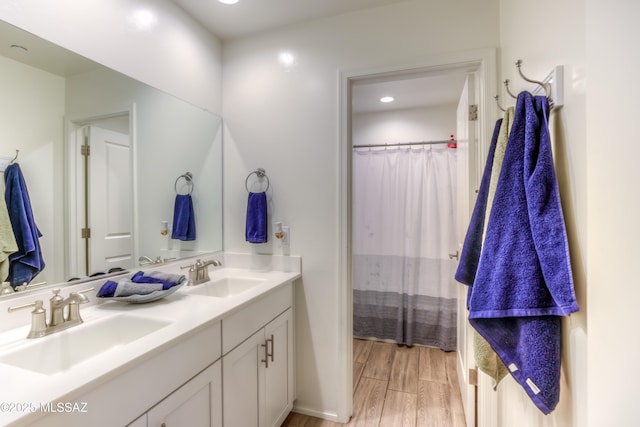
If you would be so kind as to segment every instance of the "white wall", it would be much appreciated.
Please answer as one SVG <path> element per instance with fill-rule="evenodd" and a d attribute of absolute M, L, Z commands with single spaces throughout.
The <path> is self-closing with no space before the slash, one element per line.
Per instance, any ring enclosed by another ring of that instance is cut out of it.
<path fill-rule="evenodd" d="M 384 144 L 409 142 L 449 140 L 450 135 L 456 133 L 456 105 L 439 107 L 404 109 L 381 112 L 360 113 L 352 115 L 352 145 L 369 144 Z"/>
<path fill-rule="evenodd" d="M 588 384 L 587 409 L 588 425 L 593 427 L 606 425 L 626 427 L 638 425 L 638 386 L 640 378 L 636 365 L 640 357 L 640 342 L 637 330 L 638 302 L 640 298 L 637 269 L 640 252 L 638 242 L 640 235 L 640 198 L 638 188 L 640 181 L 640 127 L 638 127 L 640 87 L 636 81 L 640 60 L 636 46 L 640 36 L 640 27 L 637 19 L 640 14 L 640 3 L 624 0 L 606 1 L 586 0 L 586 76 L 587 95 L 585 139 L 576 143 L 587 146 L 586 162 L 588 171 L 585 182 L 587 199 L 586 265 L 588 273 L 586 300 L 588 325 Z"/>
<path fill-rule="evenodd" d="M 170 0 L 96 0 L 88 1 L 58 0 L 54 2 L 47 0 L 22 0 L 18 2 L 6 1 L 0 2 L 0 19 L 19 27 L 124 74 L 167 92 L 219 115 L 222 109 L 221 99 L 221 42 L 205 30 Z M 137 23 L 134 17 L 141 11 L 148 11 L 156 18 L 152 25 L 144 26 Z"/>
<path fill-rule="evenodd" d="M 293 26 L 247 38 L 226 42 L 223 49 L 225 144 L 224 216 L 225 250 L 244 252 L 272 252 L 271 244 L 252 246 L 244 241 L 244 215 L 247 199 L 244 183 L 246 176 L 257 167 L 265 167 L 273 190 L 273 210 L 271 219 L 291 226 L 291 253 L 303 256 L 303 270 L 296 296 L 297 379 L 297 409 L 329 418 L 350 415 L 340 413 L 346 380 L 339 371 L 341 355 L 346 351 L 339 342 L 339 298 L 341 287 L 339 265 L 339 123 L 339 71 L 367 69 L 407 64 L 433 55 L 496 46 L 498 42 L 498 3 L 493 0 L 462 0 L 439 2 L 416 0 Z M 289 50 L 296 58 L 296 65 L 287 70 L 278 64 L 278 54 L 283 50 Z"/>
<path fill-rule="evenodd" d="M 34 283 L 43 282 L 53 283 L 63 280 L 64 243 L 63 228 L 64 220 L 62 206 L 56 196 L 56 191 L 62 188 L 64 174 L 62 152 L 63 119 L 65 110 L 65 80 L 60 77 L 0 56 L 0 147 L 0 155 L 14 157 L 16 149 L 20 150 L 17 162 L 20 166 L 28 189 L 35 222 L 43 235 L 40 242 L 45 268 L 35 279 Z M 0 189 L 4 198 L 4 179 L 1 180 Z"/>

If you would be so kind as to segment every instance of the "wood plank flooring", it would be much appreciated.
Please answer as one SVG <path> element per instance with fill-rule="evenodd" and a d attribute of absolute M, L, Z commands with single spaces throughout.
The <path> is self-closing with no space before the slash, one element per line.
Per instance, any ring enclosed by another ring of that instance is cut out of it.
<path fill-rule="evenodd" d="M 388 343 L 365 340 L 354 339 L 353 348 L 353 383 L 354 387 L 353 416 L 348 424 L 341 424 L 291 412 L 282 427 L 333 427 L 337 426 L 366 427 L 466 427 L 456 369 L 456 353 L 425 347 L 409 347 Z"/>

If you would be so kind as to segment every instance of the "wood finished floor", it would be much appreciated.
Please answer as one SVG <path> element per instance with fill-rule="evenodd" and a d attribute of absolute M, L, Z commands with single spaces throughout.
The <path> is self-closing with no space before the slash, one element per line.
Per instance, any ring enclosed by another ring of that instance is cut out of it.
<path fill-rule="evenodd" d="M 282 427 L 332 427 L 337 426 L 380 427 L 466 427 L 456 370 L 456 352 L 448 353 L 438 349 L 417 346 L 409 347 L 387 343 L 354 339 L 353 347 L 354 355 L 353 377 L 354 390 L 353 415 L 349 423 L 341 424 L 291 412 Z"/>

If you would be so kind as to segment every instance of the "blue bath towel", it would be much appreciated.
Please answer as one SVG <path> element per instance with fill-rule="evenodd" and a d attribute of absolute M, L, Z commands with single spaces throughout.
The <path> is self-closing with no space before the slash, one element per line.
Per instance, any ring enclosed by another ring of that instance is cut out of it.
<path fill-rule="evenodd" d="M 566 233 L 554 167 L 548 128 L 549 103 L 545 97 L 534 97 L 526 91 L 518 96 L 513 124 L 497 186 L 476 275 L 469 301 L 469 322 L 485 338 L 500 357 L 516 381 L 521 385 L 538 408 L 545 414 L 552 412 L 559 400 L 561 317 L 578 310 L 573 284 Z"/>
<path fill-rule="evenodd" d="M 187 241 L 191 241 L 196 239 L 196 231 L 194 210 L 191 195 L 187 194 L 183 195 L 179 194 L 176 197 L 174 205 L 174 210 L 173 225 L 172 238 Z"/>
<path fill-rule="evenodd" d="M 44 269 L 45 265 L 40 248 L 39 239 L 42 235 L 37 227 L 34 219 L 27 187 L 19 165 L 15 163 L 8 166 L 4 172 L 5 184 L 5 200 L 15 239 L 19 250 L 8 257 L 10 262 L 8 280 L 13 287 L 29 282 Z"/>
<path fill-rule="evenodd" d="M 246 241 L 252 243 L 263 243 L 267 242 L 267 200 L 265 191 L 260 193 L 249 193 L 246 217 L 246 228 L 245 233 Z"/>
<path fill-rule="evenodd" d="M 465 238 L 462 249 L 457 270 L 455 274 L 455 279 L 459 282 L 468 286 L 472 286 L 474 282 L 482 248 L 482 240 L 484 232 L 485 215 L 492 167 L 494 155 L 500 129 L 503 119 L 499 119 L 496 123 L 489 148 L 484 170 L 475 204 Z"/>

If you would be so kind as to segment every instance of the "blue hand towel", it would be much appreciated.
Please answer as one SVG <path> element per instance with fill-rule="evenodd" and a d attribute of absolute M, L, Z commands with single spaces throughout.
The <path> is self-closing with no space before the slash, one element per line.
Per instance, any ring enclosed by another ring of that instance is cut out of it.
<path fill-rule="evenodd" d="M 469 299 L 469 322 L 485 338 L 500 357 L 515 379 L 524 389 L 537 407 L 546 415 L 554 410 L 559 398 L 561 317 L 577 311 L 566 233 L 553 162 L 548 126 L 549 103 L 545 97 L 534 97 L 526 91 L 518 96 L 513 124 L 497 186 L 476 275 Z"/>
<path fill-rule="evenodd" d="M 172 238 L 187 241 L 191 241 L 196 239 L 196 235 L 195 218 L 192 199 L 190 194 L 182 195 L 178 194 L 175 199 L 174 210 L 173 225 Z"/>
<path fill-rule="evenodd" d="M 113 297 L 115 293 L 118 283 L 117 283 L 113 281 L 106 281 L 101 287 L 97 293 L 97 297 Z"/>
<path fill-rule="evenodd" d="M 468 286 L 472 286 L 474 282 L 482 248 L 482 239 L 484 232 L 484 227 L 486 208 L 493 160 L 501 124 L 503 119 L 499 119 L 496 123 L 490 145 L 486 162 L 477 197 L 463 245 L 457 270 L 455 274 L 455 280 Z"/>
<path fill-rule="evenodd" d="M 263 243 L 267 242 L 267 200 L 265 191 L 260 193 L 249 193 L 246 217 L 246 228 L 245 233 L 246 241 L 253 243 Z"/>
<path fill-rule="evenodd" d="M 162 289 L 166 290 L 181 283 L 185 280 L 185 276 L 154 271 L 149 272 L 145 275 L 141 270 L 132 276 L 131 281 L 138 283 L 158 283 L 162 284 Z"/>
<path fill-rule="evenodd" d="M 8 257 L 10 262 L 8 280 L 13 287 L 29 282 L 44 269 L 45 265 L 40 248 L 39 239 L 42 235 L 36 225 L 34 219 L 27 187 L 19 165 L 15 163 L 8 166 L 4 172 L 5 184 L 5 200 L 15 239 L 19 250 Z"/>

